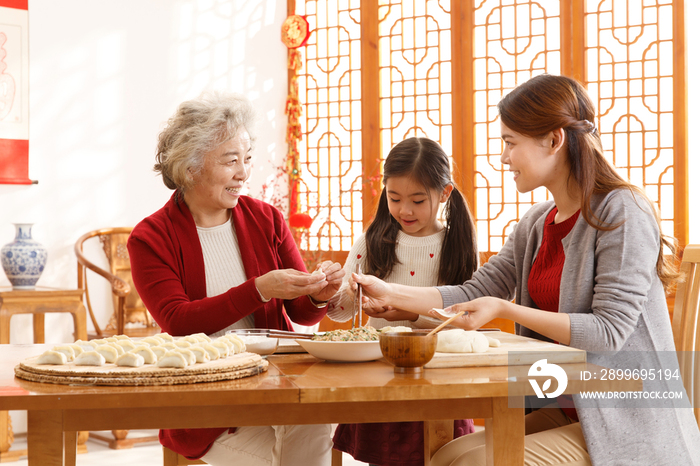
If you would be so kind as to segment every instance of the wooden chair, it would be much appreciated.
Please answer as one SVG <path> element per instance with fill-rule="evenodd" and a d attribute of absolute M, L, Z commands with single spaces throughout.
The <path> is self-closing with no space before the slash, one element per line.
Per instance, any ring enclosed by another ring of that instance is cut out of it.
<path fill-rule="evenodd" d="M 78 267 L 78 288 L 84 291 L 84 300 L 96 332 L 87 338 L 103 338 L 108 336 L 125 334 L 134 337 L 142 337 L 159 333 L 160 329 L 151 317 L 135 289 L 131 276 L 131 268 L 126 243 L 133 228 L 128 227 L 97 229 L 82 235 L 75 244 Z M 102 330 L 95 317 L 91 303 L 87 277 L 87 270 L 92 271 L 107 280 L 110 284 L 113 302 L 113 313 L 107 326 Z M 129 448 L 138 443 L 153 442 L 158 440 L 156 436 L 149 436 L 137 438 L 127 438 L 128 430 L 112 430 L 112 438 L 91 432 L 91 437 L 107 442 L 108 446 L 113 449 Z M 99 267 L 86 257 L 84 249 L 85 242 L 94 237 L 98 237 L 109 266 L 108 270 Z M 125 323 L 141 323 L 142 327 L 132 328 L 125 328 Z"/>
<path fill-rule="evenodd" d="M 120 228 L 106 228 L 89 232 L 80 237 L 75 245 L 75 251 L 78 263 L 78 287 L 84 291 L 86 306 L 94 326 L 97 338 L 102 338 L 116 334 L 126 334 L 133 337 L 138 337 L 152 335 L 161 331 L 148 312 L 133 285 L 131 274 L 131 268 L 126 243 L 133 228 L 127 227 Z M 92 307 L 88 288 L 87 273 L 88 269 L 107 279 L 111 287 L 113 302 L 113 313 L 106 328 L 102 329 L 97 322 Z M 84 243 L 93 237 L 98 237 L 108 262 L 109 270 L 104 269 L 96 265 L 87 258 L 84 251 Z M 125 328 L 125 323 L 140 323 L 144 326 L 140 328 Z"/>
<path fill-rule="evenodd" d="M 672 327 L 676 349 L 678 353 L 681 374 L 685 388 L 691 403 L 696 420 L 700 427 L 700 357 L 696 354 L 700 347 L 700 330 L 698 326 L 698 321 L 700 309 L 700 245 L 689 245 L 684 249 L 681 265 L 684 280 L 678 285 L 675 298 Z"/>

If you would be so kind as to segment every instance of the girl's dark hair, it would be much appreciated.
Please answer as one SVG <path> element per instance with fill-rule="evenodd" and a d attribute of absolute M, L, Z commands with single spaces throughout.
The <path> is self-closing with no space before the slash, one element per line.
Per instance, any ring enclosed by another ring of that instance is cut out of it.
<path fill-rule="evenodd" d="M 501 121 L 507 127 L 528 137 L 539 139 L 562 127 L 566 135 L 568 160 L 571 168 L 568 182 L 579 186 L 581 193 L 581 214 L 588 224 L 601 231 L 610 231 L 620 226 L 622 222 L 614 225 L 606 224 L 591 210 L 591 198 L 596 195 L 605 195 L 617 189 L 628 189 L 637 197 L 644 199 L 654 213 L 660 232 L 661 228 L 659 215 L 653 204 L 642 190 L 621 177 L 604 156 L 600 135 L 595 126 L 595 107 L 584 87 L 572 78 L 545 74 L 534 77 L 517 87 L 503 98 L 498 105 Z M 661 234 L 657 263 L 657 272 L 667 291 L 679 276 L 675 266 L 676 240 Z M 668 258 L 663 255 L 664 246 L 668 247 L 674 257 Z"/>
<path fill-rule="evenodd" d="M 470 278 L 478 266 L 478 253 L 474 223 L 466 200 L 455 186 L 445 205 L 446 231 L 442 246 L 438 277 L 438 284 L 443 285 L 461 284 Z M 423 185 L 430 198 L 432 189 L 441 192 L 448 185 L 452 183 L 449 158 L 439 144 L 429 139 L 412 137 L 399 143 L 389 152 L 384 164 L 383 183 L 392 177 L 408 177 Z M 383 279 L 390 274 L 398 260 L 396 254 L 396 241 L 401 225 L 391 216 L 388 206 L 386 187 L 381 194 L 375 217 L 367 229 L 365 236 L 367 245 L 366 262 L 366 272 Z"/>

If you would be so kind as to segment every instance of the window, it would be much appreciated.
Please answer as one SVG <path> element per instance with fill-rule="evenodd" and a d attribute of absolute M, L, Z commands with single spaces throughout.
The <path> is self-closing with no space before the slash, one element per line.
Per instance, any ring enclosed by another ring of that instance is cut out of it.
<path fill-rule="evenodd" d="M 299 80 L 302 130 L 300 192 L 301 211 L 307 211 L 315 220 L 301 248 L 313 251 L 346 251 L 371 219 L 381 187 L 381 159 L 394 144 L 409 136 L 425 136 L 437 140 L 452 157 L 456 182 L 469 201 L 477 222 L 480 250 L 488 256 L 499 251 L 512 225 L 532 204 L 547 198 L 545 189 L 519 195 L 500 163 L 501 144 L 496 107 L 502 95 L 529 77 L 543 72 L 573 76 L 585 84 L 596 104 L 600 118 L 595 122 L 611 160 L 622 175 L 645 189 L 660 209 L 664 231 L 686 245 L 688 235 L 686 89 L 684 58 L 683 2 L 679 0 L 480 0 L 471 2 L 440 0 L 289 0 L 292 11 L 307 17 L 312 33 L 304 50 Z"/>

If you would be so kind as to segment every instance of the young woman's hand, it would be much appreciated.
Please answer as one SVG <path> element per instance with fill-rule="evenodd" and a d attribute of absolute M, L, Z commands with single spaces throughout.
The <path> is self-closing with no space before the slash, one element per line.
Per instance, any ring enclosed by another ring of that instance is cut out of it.
<path fill-rule="evenodd" d="M 451 325 L 469 330 L 474 330 L 480 328 L 492 320 L 499 317 L 504 309 L 508 305 L 507 301 L 498 298 L 490 297 L 483 297 L 468 302 L 456 304 L 445 309 L 446 313 L 452 315 L 463 311 L 467 311 L 464 315 L 451 322 Z M 449 318 L 431 309 L 430 315 L 445 321 Z"/>
<path fill-rule="evenodd" d="M 330 300 L 337 292 L 342 284 L 344 276 L 344 271 L 340 263 L 329 261 L 324 261 L 316 267 L 315 273 L 319 270 L 325 274 L 327 285 L 317 293 L 308 295 L 314 300 L 318 302 L 322 302 Z"/>
<path fill-rule="evenodd" d="M 391 289 L 391 285 L 374 276 L 368 275 L 359 275 L 352 273 L 348 283 L 348 293 L 354 297 L 358 284 L 362 285 L 363 303 L 363 310 L 368 312 L 372 311 L 377 312 L 382 312 L 391 307 L 389 302 Z"/>
<path fill-rule="evenodd" d="M 390 321 L 401 321 L 405 320 L 412 321 L 416 321 L 420 315 L 407 311 L 395 309 L 389 307 L 381 310 L 373 309 L 364 309 L 364 311 L 368 316 L 378 318 L 384 319 Z"/>

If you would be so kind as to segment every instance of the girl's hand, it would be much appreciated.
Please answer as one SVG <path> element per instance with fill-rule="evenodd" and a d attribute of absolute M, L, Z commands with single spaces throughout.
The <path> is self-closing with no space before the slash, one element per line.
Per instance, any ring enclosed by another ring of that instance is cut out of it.
<path fill-rule="evenodd" d="M 348 293 L 354 297 L 358 284 L 362 285 L 363 303 L 363 310 L 367 311 L 382 312 L 391 307 L 389 302 L 391 290 L 391 285 L 372 275 L 359 275 L 352 273 L 348 283 Z"/>
<path fill-rule="evenodd" d="M 327 286 L 314 294 L 310 294 L 311 298 L 318 302 L 328 301 L 336 294 L 342 284 L 344 276 L 344 271 L 340 263 L 329 261 L 324 261 L 316 267 L 315 273 L 317 273 L 319 270 L 325 274 Z"/>
<path fill-rule="evenodd" d="M 456 304 L 445 309 L 446 313 L 453 315 L 462 311 L 467 311 L 467 313 L 451 322 L 452 325 L 468 330 L 474 330 L 479 328 L 496 318 L 500 317 L 508 302 L 499 298 L 487 297 L 483 297 L 468 302 Z M 449 318 L 431 309 L 430 315 L 445 321 Z"/>
<path fill-rule="evenodd" d="M 365 309 L 365 312 L 368 316 L 378 318 L 384 319 L 390 321 L 403 321 L 401 320 L 416 321 L 420 315 L 410 312 L 396 309 L 389 307 L 381 310 L 371 309 Z"/>
<path fill-rule="evenodd" d="M 258 290 L 264 299 L 294 299 L 306 295 L 316 295 L 329 285 L 325 273 L 313 273 L 311 274 L 293 269 L 280 269 L 271 271 L 255 279 L 255 284 Z"/>

